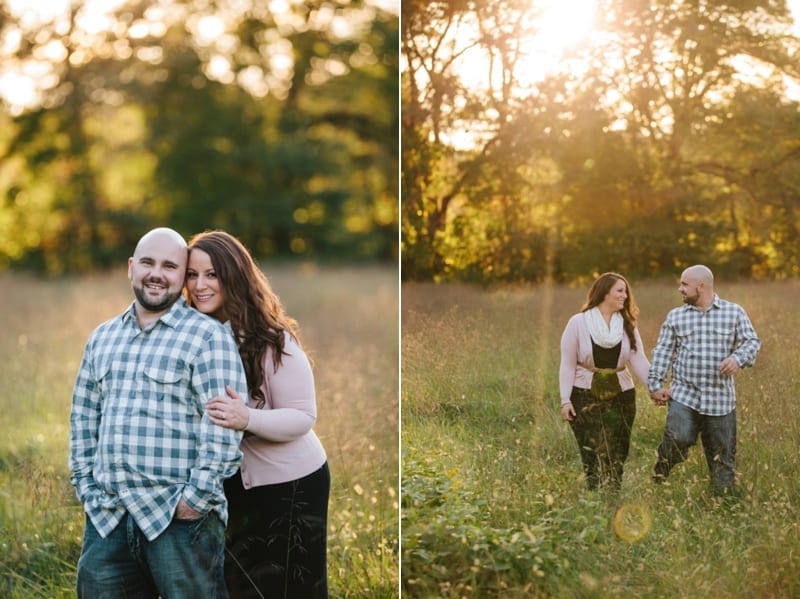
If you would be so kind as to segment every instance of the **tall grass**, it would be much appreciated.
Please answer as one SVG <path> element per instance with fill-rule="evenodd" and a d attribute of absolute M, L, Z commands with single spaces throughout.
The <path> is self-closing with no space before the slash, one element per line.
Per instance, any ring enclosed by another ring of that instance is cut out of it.
<path fill-rule="evenodd" d="M 374 267 L 325 269 L 264 266 L 289 313 L 300 321 L 303 342 L 313 362 L 318 400 L 318 420 L 315 429 L 326 448 L 333 478 L 329 515 L 329 577 L 332 597 L 396 597 L 398 585 L 398 418 L 398 335 L 397 278 L 394 269 Z M 125 309 L 133 297 L 124 270 L 101 275 L 45 280 L 14 274 L 0 274 L 0 332 L 0 380 L 3 388 L 0 397 L 0 596 L 12 598 L 53 598 L 74 596 L 75 567 L 80 550 L 83 526 L 82 510 L 67 479 L 68 429 L 72 386 L 86 339 L 95 326 Z"/>
<path fill-rule="evenodd" d="M 756 366 L 737 374 L 739 499 L 721 500 L 709 492 L 707 468 L 701 447 L 692 448 L 689 460 L 675 469 L 666 485 L 655 486 L 650 478 L 666 410 L 652 405 L 642 384 L 637 385 L 637 414 L 622 489 L 616 496 L 586 490 L 577 445 L 559 410 L 558 373 L 560 336 L 569 316 L 579 309 L 587 290 L 553 287 L 483 290 L 469 286 L 408 284 L 402 287 L 402 581 L 403 597 L 800 597 L 800 418 L 795 404 L 800 384 L 798 282 L 718 284 L 719 295 L 745 305 L 763 344 Z M 666 312 L 680 302 L 675 283 L 651 282 L 633 287 L 641 310 L 640 329 L 649 357 Z M 622 541 L 611 528 L 614 515 L 621 505 L 644 505 L 653 517 L 649 533 L 639 542 Z"/>

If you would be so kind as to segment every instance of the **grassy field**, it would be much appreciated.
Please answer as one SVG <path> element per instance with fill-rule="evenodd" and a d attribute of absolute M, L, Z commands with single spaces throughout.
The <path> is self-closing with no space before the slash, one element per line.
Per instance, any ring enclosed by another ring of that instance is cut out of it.
<path fill-rule="evenodd" d="M 719 597 L 778 598 L 800 597 L 800 415 L 796 406 L 800 381 L 800 354 L 798 346 L 800 282 L 717 284 L 719 294 L 746 307 L 763 344 L 756 366 L 737 374 L 739 500 L 723 501 L 709 493 L 707 467 L 699 444 L 664 486 L 653 486 L 650 477 L 666 411 L 651 404 L 641 383 L 637 388 L 637 416 L 622 489 L 616 497 L 586 490 L 575 439 L 560 415 L 558 389 L 559 341 L 566 320 L 582 305 L 586 288 L 548 287 L 485 290 L 459 285 L 406 284 L 402 288 L 402 422 L 402 597 Z M 641 309 L 640 328 L 649 357 L 664 317 L 680 300 L 674 281 L 634 285 L 634 294 Z M 650 532 L 637 542 L 623 541 L 611 526 L 620 506 L 635 506 L 651 516 Z"/>
<path fill-rule="evenodd" d="M 386 267 L 319 269 L 267 265 L 265 269 L 289 311 L 301 323 L 301 336 L 314 365 L 318 403 L 317 431 L 327 450 L 333 479 L 329 517 L 329 577 L 332 597 L 396 597 L 398 590 L 398 295 L 396 270 Z M 43 280 L 16 274 L 0 274 L 0 332 L 0 379 L 4 388 L 0 397 L 0 596 L 11 598 L 57 598 L 74 596 L 75 566 L 80 552 L 83 524 L 82 511 L 69 484 L 67 465 L 71 389 L 87 336 L 96 325 L 125 309 L 133 297 L 124 270 L 86 277 Z"/>

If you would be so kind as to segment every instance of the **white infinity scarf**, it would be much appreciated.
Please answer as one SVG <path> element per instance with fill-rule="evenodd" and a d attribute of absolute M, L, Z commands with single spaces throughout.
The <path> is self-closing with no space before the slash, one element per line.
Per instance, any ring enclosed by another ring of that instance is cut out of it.
<path fill-rule="evenodd" d="M 595 307 L 584 312 L 584 319 L 593 341 L 598 345 L 605 348 L 610 348 L 615 346 L 621 342 L 623 333 L 623 316 L 618 312 L 613 313 L 611 317 L 610 328 L 607 325 L 598 307 Z"/>

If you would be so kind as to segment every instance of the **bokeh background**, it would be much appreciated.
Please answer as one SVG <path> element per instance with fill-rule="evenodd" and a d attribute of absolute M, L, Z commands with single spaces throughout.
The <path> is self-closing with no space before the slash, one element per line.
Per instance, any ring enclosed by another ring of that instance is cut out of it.
<path fill-rule="evenodd" d="M 113 265 L 126 258 L 142 231 L 165 223 L 188 235 L 209 228 L 223 228 L 237 235 L 257 256 L 352 260 L 396 260 L 398 144 L 398 8 L 395 0 L 340 1 L 164 0 L 159 2 L 127 0 L 8 0 L 0 5 L 0 267 L 19 266 L 54 273 Z"/>
<path fill-rule="evenodd" d="M 687 263 L 706 261 L 717 274 L 732 277 L 784 278 L 798 276 L 800 203 L 800 83 L 799 3 L 793 0 L 712 2 L 698 1 L 574 0 L 570 2 L 515 0 L 490 2 L 402 2 L 402 270 L 405 280 L 512 281 L 572 281 L 612 267 L 632 277 L 674 276 Z"/>
<path fill-rule="evenodd" d="M 291 316 L 299 320 L 301 339 L 313 363 L 318 403 L 316 430 L 326 449 L 333 476 L 329 518 L 329 578 L 332 597 L 396 597 L 398 592 L 399 498 L 398 156 L 399 152 L 399 6 L 396 1 L 196 0 L 0 0 L 0 453 L 0 596 L 17 599 L 74 597 L 75 570 L 81 546 L 84 516 L 68 480 L 68 433 L 72 386 L 86 339 L 95 325 L 123 311 L 133 299 L 124 266 L 141 234 L 154 226 L 170 226 L 187 237 L 207 229 L 224 229 L 240 238 L 256 257 Z"/>

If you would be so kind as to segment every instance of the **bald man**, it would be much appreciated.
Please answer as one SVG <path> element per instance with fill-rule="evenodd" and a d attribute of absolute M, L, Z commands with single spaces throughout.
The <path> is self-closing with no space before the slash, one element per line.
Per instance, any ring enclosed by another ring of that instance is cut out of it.
<path fill-rule="evenodd" d="M 683 306 L 670 311 L 661 329 L 649 372 L 648 385 L 652 399 L 658 405 L 668 405 L 668 412 L 662 441 L 659 447 L 654 476 L 655 482 L 663 482 L 675 465 L 685 460 L 689 449 L 701 437 L 713 487 L 720 492 L 730 492 L 735 480 L 736 423 L 734 375 L 742 368 L 753 365 L 760 347 L 760 341 L 745 311 L 741 306 L 721 299 L 714 291 L 714 279 L 712 271 L 704 265 L 696 265 L 686 269 L 681 276 L 679 291 L 683 299 Z M 665 386 L 668 374 L 672 374 L 669 387 Z"/>
<path fill-rule="evenodd" d="M 188 254 L 186 241 L 174 230 L 158 227 L 142 237 L 128 263 L 128 275 L 135 299 L 126 311 L 96 328 L 88 341 L 74 387 L 70 426 L 70 478 L 86 514 L 83 548 L 78 564 L 77 588 L 79 597 L 194 598 L 227 598 L 223 572 L 227 505 L 222 482 L 236 472 L 241 458 L 239 444 L 243 433 L 214 425 L 205 414 L 205 403 L 231 386 L 244 398 L 248 387 L 234 337 L 222 324 L 187 306 L 182 294 Z"/>

